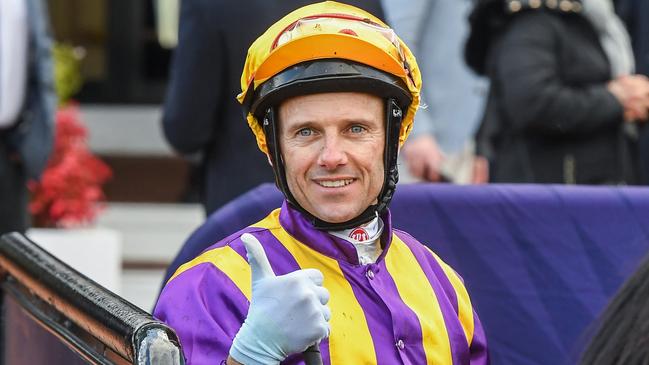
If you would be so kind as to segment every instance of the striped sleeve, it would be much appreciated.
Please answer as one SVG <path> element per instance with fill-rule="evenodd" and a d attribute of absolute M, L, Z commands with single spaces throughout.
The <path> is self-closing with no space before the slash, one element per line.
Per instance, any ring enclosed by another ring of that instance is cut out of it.
<path fill-rule="evenodd" d="M 173 275 L 163 290 L 154 310 L 154 316 L 163 321 L 175 329 L 180 339 L 187 362 L 193 364 L 212 364 L 227 358 L 232 341 L 239 329 L 247 314 L 250 295 L 250 269 L 245 259 L 228 245 L 207 251 L 183 266 Z"/>
<path fill-rule="evenodd" d="M 474 309 L 467 289 L 461 276 L 429 248 L 419 242 L 409 234 L 395 229 L 397 239 L 393 240 L 393 244 L 403 242 L 415 256 L 425 272 L 431 284 L 438 283 L 436 293 L 439 297 L 445 295 L 452 306 L 444 305 L 442 307 L 451 345 L 453 357 L 453 363 L 489 364 L 485 334 L 480 321 Z"/>
<path fill-rule="evenodd" d="M 428 252 L 432 255 L 442 268 L 452 285 L 455 291 L 457 299 L 458 317 L 465 333 L 468 343 L 470 351 L 470 363 L 476 365 L 489 364 L 485 332 L 477 314 L 472 305 L 470 297 L 462 279 L 458 274 L 435 253 L 429 248 L 424 246 Z"/>
<path fill-rule="evenodd" d="M 472 342 L 474 333 L 474 316 L 471 301 L 463 282 L 458 274 L 436 254 L 426 246 L 427 250 L 434 258 L 442 268 L 454 289 L 456 296 L 458 312 L 458 317 L 462 326 L 469 345 L 470 346 Z"/>
<path fill-rule="evenodd" d="M 474 318 L 474 325 L 475 323 L 473 338 L 470 348 L 470 364 L 475 365 L 486 365 L 490 364 L 489 356 L 487 348 L 487 344 L 486 337 L 485 333 L 479 318 L 476 312 L 473 312 Z"/>

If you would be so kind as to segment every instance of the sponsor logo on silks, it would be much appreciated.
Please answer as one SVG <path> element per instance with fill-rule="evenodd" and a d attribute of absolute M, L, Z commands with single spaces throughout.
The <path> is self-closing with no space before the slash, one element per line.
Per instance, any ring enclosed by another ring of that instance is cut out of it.
<path fill-rule="evenodd" d="M 362 242 L 367 241 L 369 238 L 369 234 L 364 228 L 358 227 L 357 228 L 351 231 L 349 235 L 349 237 L 357 241 Z"/>

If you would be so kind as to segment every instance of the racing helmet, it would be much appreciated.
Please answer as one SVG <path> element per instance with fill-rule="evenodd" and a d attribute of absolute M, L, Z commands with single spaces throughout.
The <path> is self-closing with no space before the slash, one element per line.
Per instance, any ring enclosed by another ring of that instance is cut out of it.
<path fill-rule="evenodd" d="M 325 1 L 300 8 L 290 13 L 273 25 L 253 43 L 249 49 L 241 78 L 242 92 L 236 97 L 243 106 L 246 119 L 255 136 L 259 149 L 270 157 L 275 175 L 276 184 L 291 205 L 303 213 L 317 229 L 346 229 L 368 222 L 387 209 L 398 181 L 397 158 L 398 150 L 410 133 L 420 98 L 421 78 L 417 63 L 410 50 L 389 27 L 376 17 L 358 8 L 332 1 Z M 362 92 L 377 95 L 385 100 L 386 112 L 386 130 L 384 156 L 384 182 L 376 204 L 370 206 L 358 216 L 346 222 L 336 223 L 322 221 L 301 207 L 289 190 L 278 141 L 277 108 L 284 100 L 295 96 L 327 92 Z"/>

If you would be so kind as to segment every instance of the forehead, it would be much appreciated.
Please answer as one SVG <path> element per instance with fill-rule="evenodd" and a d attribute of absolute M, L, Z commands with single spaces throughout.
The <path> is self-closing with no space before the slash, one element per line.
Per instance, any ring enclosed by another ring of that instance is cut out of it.
<path fill-rule="evenodd" d="M 280 119 L 285 127 L 289 125 L 303 123 L 346 121 L 357 121 L 382 123 L 384 111 L 384 101 L 379 97 L 371 94 L 356 92 L 338 92 L 334 93 L 325 93 L 306 95 L 289 98 L 280 104 L 279 109 Z"/>

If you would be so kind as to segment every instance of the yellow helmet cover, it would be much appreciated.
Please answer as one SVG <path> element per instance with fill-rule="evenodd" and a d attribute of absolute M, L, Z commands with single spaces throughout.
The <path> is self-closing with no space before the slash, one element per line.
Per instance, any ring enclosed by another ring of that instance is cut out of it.
<path fill-rule="evenodd" d="M 403 144 L 412 128 L 414 117 L 420 101 L 421 77 L 415 57 L 408 48 L 389 27 L 379 19 L 367 12 L 352 6 L 332 1 L 327 1 L 300 8 L 290 13 L 273 25 L 252 44 L 249 50 L 241 78 L 242 92 L 236 97 L 241 104 L 263 83 L 287 68 L 303 62 L 321 59 L 344 59 L 367 65 L 394 76 L 402 80 L 410 92 L 412 100 L 403 118 L 399 135 L 399 145 Z M 269 153 L 263 128 L 252 113 L 248 111 L 247 120 L 256 137 L 257 143 L 262 152 Z"/>

